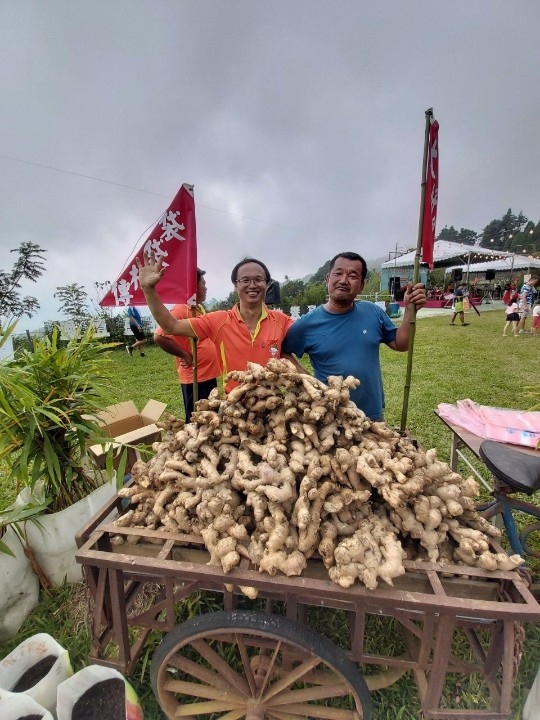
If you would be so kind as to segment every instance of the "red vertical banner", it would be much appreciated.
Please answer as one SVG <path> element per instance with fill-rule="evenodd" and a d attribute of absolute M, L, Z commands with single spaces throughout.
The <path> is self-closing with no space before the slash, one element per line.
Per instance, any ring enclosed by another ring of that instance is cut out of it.
<path fill-rule="evenodd" d="M 148 237 L 101 301 L 100 306 L 115 306 L 146 305 L 146 301 L 138 280 L 137 257 L 142 261 L 145 252 L 163 260 L 163 265 L 167 270 L 159 284 L 160 297 L 164 303 L 195 303 L 197 284 L 197 254 L 195 208 L 193 186 L 184 183 L 167 210 L 163 214 Z"/>
<path fill-rule="evenodd" d="M 439 125 L 437 121 L 432 120 L 430 124 L 426 173 L 426 181 L 424 207 L 422 230 L 422 262 L 428 263 L 430 269 L 433 269 L 433 257 L 438 199 L 439 167 L 439 156 L 438 135 Z"/>

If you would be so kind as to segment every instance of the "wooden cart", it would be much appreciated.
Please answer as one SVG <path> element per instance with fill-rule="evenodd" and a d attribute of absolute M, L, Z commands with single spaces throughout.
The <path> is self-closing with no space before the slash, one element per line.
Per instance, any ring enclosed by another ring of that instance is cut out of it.
<path fill-rule="evenodd" d="M 480 719 L 509 718 L 512 689 L 519 663 L 524 623 L 540 620 L 540 607 L 528 588 L 528 575 L 518 571 L 490 573 L 477 569 L 427 563 L 406 563 L 406 574 L 396 580 L 393 588 L 383 584 L 373 591 L 358 585 L 345 590 L 330 580 L 322 562 L 313 558 L 301 577 L 270 576 L 252 569 L 247 561 L 226 576 L 218 566 L 208 565 L 208 553 L 197 538 L 99 524 L 121 505 L 121 499 L 113 499 L 79 534 L 77 560 L 82 564 L 93 601 L 91 659 L 130 674 L 151 631 L 169 632 L 154 654 L 150 676 L 155 694 L 168 718 L 245 718 L 249 720 L 319 718 L 350 720 L 370 717 L 370 698 L 358 664 L 364 665 L 369 687 L 382 687 L 409 670 L 415 677 L 425 718 Z M 478 676 L 485 686 L 486 706 L 470 709 L 452 708 L 442 692 L 449 673 Z M 218 591 L 223 611 L 204 614 L 177 626 L 174 605 L 199 590 Z M 310 628 L 314 615 L 327 609 L 348 625 L 349 646 L 343 649 Z M 371 647 L 369 625 L 379 616 L 392 623 L 387 647 Z M 263 612 L 237 609 L 246 600 L 239 587 L 254 587 L 266 602 Z M 455 640 L 468 645 L 467 659 L 455 652 Z M 139 602 L 150 586 L 155 594 L 149 607 Z M 395 653 L 397 633 L 402 634 L 402 649 Z M 115 546 L 114 536 L 122 536 L 126 542 Z M 141 538 L 137 544 L 128 543 L 135 536 Z"/>

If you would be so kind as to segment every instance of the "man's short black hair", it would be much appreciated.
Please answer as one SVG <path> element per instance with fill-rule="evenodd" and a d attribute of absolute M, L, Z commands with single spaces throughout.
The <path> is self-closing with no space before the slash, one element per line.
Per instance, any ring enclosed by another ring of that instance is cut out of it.
<path fill-rule="evenodd" d="M 244 257 L 240 262 L 236 264 L 232 271 L 231 276 L 231 282 L 236 285 L 238 272 L 241 267 L 249 263 L 254 263 L 259 265 L 263 270 L 265 275 L 266 283 L 268 284 L 271 278 L 270 273 L 266 265 L 261 261 L 251 257 Z"/>
<path fill-rule="evenodd" d="M 201 279 L 206 273 L 207 272 L 199 268 L 197 268 L 197 283 L 199 283 Z"/>
<path fill-rule="evenodd" d="M 354 252 L 342 252 L 334 256 L 330 262 L 328 273 L 332 271 L 336 261 L 340 258 L 344 258 L 348 260 L 355 261 L 359 261 L 362 266 L 362 271 L 361 278 L 364 282 L 367 275 L 367 266 L 366 262 L 363 257 L 358 254 Z"/>

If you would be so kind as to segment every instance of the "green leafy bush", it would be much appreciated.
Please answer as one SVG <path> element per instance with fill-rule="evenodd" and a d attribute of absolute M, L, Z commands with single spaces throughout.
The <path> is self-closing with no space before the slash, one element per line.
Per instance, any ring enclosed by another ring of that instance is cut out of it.
<path fill-rule="evenodd" d="M 58 329 L 53 329 L 51 338 L 33 339 L 33 350 L 21 349 L 14 359 L 0 363 L 0 459 L 7 471 L 7 481 L 15 483 L 18 489 L 26 485 L 34 495 L 39 489 L 39 497 L 51 498 L 51 511 L 60 510 L 74 503 L 102 484 L 104 477 L 93 468 L 85 450 L 89 443 L 105 439 L 96 421 L 96 414 L 112 401 L 108 393 L 107 350 L 111 345 L 94 340 L 94 331 L 91 327 L 62 347 L 58 341 Z M 13 329 L 13 325 L 3 337 L 3 343 Z"/>

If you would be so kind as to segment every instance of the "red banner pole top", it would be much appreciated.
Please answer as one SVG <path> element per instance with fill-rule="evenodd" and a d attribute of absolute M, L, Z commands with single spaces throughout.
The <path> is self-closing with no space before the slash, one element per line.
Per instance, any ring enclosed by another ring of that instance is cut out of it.
<path fill-rule="evenodd" d="M 439 126 L 438 122 L 431 117 L 429 129 L 427 163 L 425 171 L 426 175 L 425 195 L 422 228 L 422 262 L 428 263 L 430 269 L 433 269 L 433 257 L 438 200 L 439 168 L 439 158 L 438 135 Z"/>
<path fill-rule="evenodd" d="M 137 257 L 142 261 L 144 254 L 151 254 L 163 260 L 163 267 L 167 267 L 168 271 L 160 282 L 160 296 L 165 303 L 189 304 L 196 301 L 197 279 L 197 254 L 195 209 L 193 185 L 183 184 L 177 194 L 152 231 L 99 304 L 103 307 L 126 307 L 130 305 L 146 305 L 146 301 L 138 280 Z"/>

